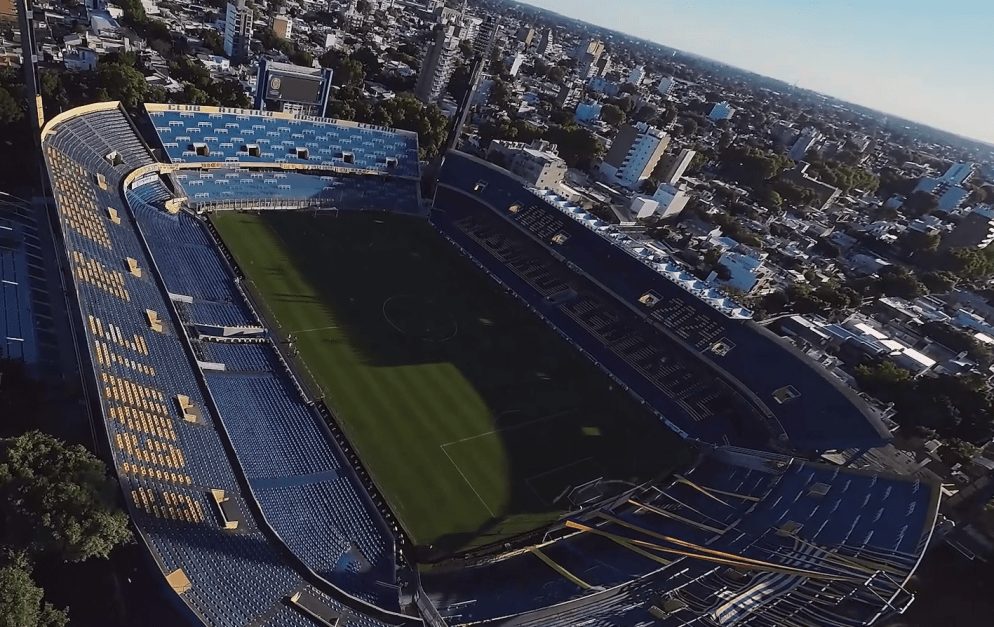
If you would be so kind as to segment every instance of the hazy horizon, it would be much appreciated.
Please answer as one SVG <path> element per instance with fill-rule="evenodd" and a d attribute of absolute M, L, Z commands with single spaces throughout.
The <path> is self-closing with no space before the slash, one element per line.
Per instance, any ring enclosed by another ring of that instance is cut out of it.
<path fill-rule="evenodd" d="M 961 0 L 954 11 L 941 12 L 937 5 L 919 0 L 867 0 L 861 4 L 845 0 L 767 0 L 761 4 L 732 0 L 519 0 L 524 3 L 784 81 L 814 91 L 994 145 L 994 46 L 984 44 L 994 23 L 994 3 Z"/>

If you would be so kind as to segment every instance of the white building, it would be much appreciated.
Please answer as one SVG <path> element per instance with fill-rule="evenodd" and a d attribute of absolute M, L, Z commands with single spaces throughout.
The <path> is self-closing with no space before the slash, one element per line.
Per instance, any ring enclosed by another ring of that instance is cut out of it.
<path fill-rule="evenodd" d="M 683 149 L 676 155 L 664 155 L 660 161 L 660 167 L 666 168 L 660 180 L 661 183 L 672 185 L 676 185 L 682 177 L 696 156 L 696 151 L 689 149 Z"/>
<path fill-rule="evenodd" d="M 715 121 L 731 119 L 736 111 L 736 109 L 724 101 L 714 104 L 708 117 L 711 121 Z"/>
<path fill-rule="evenodd" d="M 740 247 L 739 249 L 725 251 L 719 259 L 719 264 L 728 269 L 730 276 L 727 280 L 722 280 L 717 277 L 717 273 L 713 273 L 708 277 L 708 281 L 714 284 L 728 286 L 747 294 L 760 287 L 768 275 L 765 266 L 766 253 Z"/>
<path fill-rule="evenodd" d="M 657 87 L 657 91 L 663 96 L 667 95 L 672 88 L 674 84 L 674 78 L 663 77 Z"/>
<path fill-rule="evenodd" d="M 807 154 L 824 136 L 819 131 L 813 128 L 807 128 L 799 136 L 792 145 L 788 155 L 793 161 L 800 161 L 804 160 Z"/>
<path fill-rule="evenodd" d="M 599 102 L 591 101 L 583 102 L 577 105 L 575 116 L 576 120 L 580 122 L 591 122 L 599 118 L 603 105 Z"/>
<path fill-rule="evenodd" d="M 634 68 L 629 75 L 627 81 L 629 83 L 636 86 L 640 86 L 645 77 L 645 70 L 643 66 L 639 65 Z"/>
<path fill-rule="evenodd" d="M 600 173 L 605 180 L 630 189 L 637 189 L 640 184 L 650 176 L 668 145 L 670 138 L 665 132 L 641 122 L 634 125 L 626 124 L 621 127 L 600 167 Z"/>
<path fill-rule="evenodd" d="M 509 72 L 512 77 L 517 75 L 525 59 L 525 55 L 522 53 L 517 53 L 511 58 L 510 63 Z"/>
<path fill-rule="evenodd" d="M 246 4 L 246 0 L 231 0 L 227 5 L 224 36 L 224 52 L 234 63 L 242 63 L 248 59 L 250 42 L 253 32 L 252 26 L 253 18 L 253 9 Z"/>
<path fill-rule="evenodd" d="M 657 189 L 652 198 L 658 205 L 657 212 L 660 217 L 664 218 L 679 215 L 689 202 L 690 198 L 685 187 L 679 187 L 674 185 L 663 183 Z"/>

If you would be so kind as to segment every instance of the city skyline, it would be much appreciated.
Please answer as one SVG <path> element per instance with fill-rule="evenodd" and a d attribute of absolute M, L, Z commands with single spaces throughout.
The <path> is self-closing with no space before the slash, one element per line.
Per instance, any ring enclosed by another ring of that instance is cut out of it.
<path fill-rule="evenodd" d="M 979 45 L 990 34 L 985 32 L 994 21 L 994 5 L 968 0 L 957 5 L 957 12 L 940 12 L 934 4 L 918 0 L 875 0 L 864 5 L 841 0 L 801 3 L 784 0 L 769 0 L 760 6 L 740 1 L 731 4 L 714 0 L 617 0 L 608 4 L 591 0 L 525 0 L 528 4 L 781 80 L 837 98 L 994 145 L 994 71 L 994 48 Z"/>

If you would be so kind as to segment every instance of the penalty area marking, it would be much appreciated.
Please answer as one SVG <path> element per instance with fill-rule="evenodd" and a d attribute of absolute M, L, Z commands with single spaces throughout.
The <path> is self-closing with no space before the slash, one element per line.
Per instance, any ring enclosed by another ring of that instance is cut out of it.
<path fill-rule="evenodd" d="M 473 491 L 484 506 L 492 518 L 496 518 L 496 516 L 489 506 L 463 472 L 459 466 L 451 457 L 443 445 L 440 447 L 446 455 L 449 460 L 457 470 L 467 484 Z"/>
<path fill-rule="evenodd" d="M 521 424 L 491 431 L 439 445 L 440 447 L 467 484 L 473 491 L 492 517 L 496 518 L 496 516 L 489 506 L 479 493 L 474 486 L 448 452 L 446 447 L 475 439 L 525 427 L 573 413 L 576 411 L 571 409 L 556 413 Z M 529 487 L 534 491 L 534 489 L 529 483 Z"/>

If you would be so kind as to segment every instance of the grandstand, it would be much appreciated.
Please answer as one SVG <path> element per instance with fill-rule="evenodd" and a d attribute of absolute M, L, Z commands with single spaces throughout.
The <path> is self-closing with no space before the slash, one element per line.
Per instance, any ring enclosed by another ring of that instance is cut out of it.
<path fill-rule="evenodd" d="M 529 190 L 496 166 L 461 153 L 450 153 L 440 174 L 439 188 L 457 193 L 448 202 L 436 203 L 436 208 L 459 211 L 465 203 L 482 205 L 557 258 L 568 260 L 568 267 L 600 290 L 707 367 L 730 388 L 749 401 L 755 413 L 763 416 L 767 432 L 784 435 L 767 446 L 783 449 L 785 445 L 806 453 L 852 448 L 865 449 L 884 444 L 891 437 L 881 418 L 855 393 L 785 341 L 750 319 L 752 313 L 689 275 L 676 260 L 650 242 L 638 240 L 544 190 Z M 699 437 L 698 425 L 691 422 L 679 427 L 693 437 Z M 754 446 L 752 442 L 730 442 Z"/>
<path fill-rule="evenodd" d="M 41 133 L 79 329 L 86 351 L 81 365 L 99 406 L 107 448 L 136 530 L 171 597 L 177 599 L 192 624 L 264 627 L 414 625 L 758 625 L 865 625 L 904 609 L 912 598 L 905 588 L 931 536 L 938 506 L 938 488 L 909 479 L 828 467 L 783 455 L 694 443 L 699 452 L 692 466 L 605 499 L 569 497 L 585 504 L 542 531 L 476 560 L 446 564 L 419 575 L 405 550 L 406 538 L 355 454 L 285 355 L 277 336 L 243 289 L 241 274 L 200 214 L 230 209 L 382 211 L 423 216 L 418 188 L 417 139 L 411 134 L 329 120 L 216 108 L 146 105 L 165 162 L 159 162 L 118 103 L 99 103 L 62 113 Z M 554 198 L 530 191 L 501 171 L 455 153 L 447 158 L 430 222 L 443 239 L 470 258 L 685 438 L 716 443 L 805 450 L 872 445 L 883 438 L 863 407 L 749 320 L 749 313 L 696 287 L 665 276 L 668 261 Z"/>

